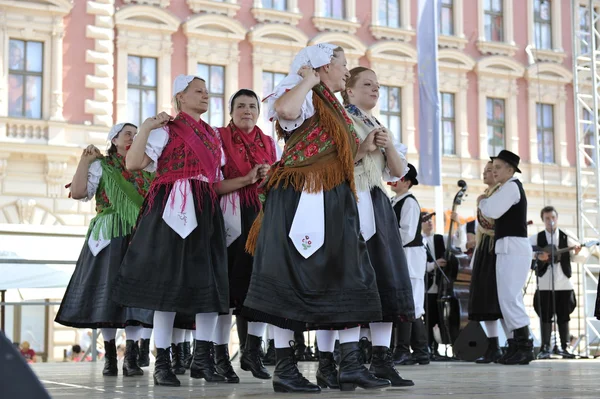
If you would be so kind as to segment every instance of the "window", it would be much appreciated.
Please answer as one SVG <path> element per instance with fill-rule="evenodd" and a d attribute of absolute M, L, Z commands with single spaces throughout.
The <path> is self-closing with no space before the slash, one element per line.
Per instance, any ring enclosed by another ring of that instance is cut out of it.
<path fill-rule="evenodd" d="M 8 115 L 14 117 L 23 117 L 37 119 L 41 119 L 42 115 L 42 88 L 43 58 L 43 44 L 40 42 L 9 39 L 9 58 L 8 95 L 9 99 L 8 108 Z"/>
<path fill-rule="evenodd" d="M 503 0 L 484 0 L 484 13 L 485 35 L 487 41 L 501 42 L 504 41 L 503 26 L 503 13 L 502 4 Z"/>
<path fill-rule="evenodd" d="M 538 158 L 542 163 L 554 163 L 554 130 L 553 121 L 554 107 L 550 104 L 544 104 L 536 103 L 537 123 L 538 156 Z"/>
<path fill-rule="evenodd" d="M 400 88 L 391 86 L 381 86 L 380 91 L 380 97 L 379 101 L 380 107 L 380 118 L 382 123 L 392 133 L 394 142 L 398 143 L 402 142 L 401 137 L 401 103 Z"/>
<path fill-rule="evenodd" d="M 550 0 L 534 0 L 534 27 L 535 47 L 538 49 L 552 49 L 552 34 L 551 11 L 551 4 Z"/>
<path fill-rule="evenodd" d="M 399 0 L 372 0 L 375 1 L 379 1 L 378 14 L 378 25 L 393 28 L 400 28 L 400 19 Z"/>
<path fill-rule="evenodd" d="M 580 37 L 578 41 L 580 44 L 579 50 L 580 54 L 586 54 L 589 52 L 591 43 L 591 31 L 589 21 L 589 9 L 585 6 L 579 5 L 579 23 Z"/>
<path fill-rule="evenodd" d="M 344 19 L 345 13 L 344 4 L 345 0 L 321 0 L 323 3 L 323 16 L 329 18 L 340 19 Z"/>
<path fill-rule="evenodd" d="M 135 56 L 129 55 L 127 61 L 127 93 L 128 121 L 139 126 L 144 120 L 157 114 L 157 58 Z"/>
<path fill-rule="evenodd" d="M 221 66 L 202 64 L 198 64 L 197 69 L 197 75 L 205 80 L 209 95 L 209 106 L 208 111 L 202 117 L 206 122 L 212 126 L 224 126 L 225 122 L 224 100 L 225 78 L 225 67 Z"/>
<path fill-rule="evenodd" d="M 282 11 L 286 11 L 287 9 L 287 1 L 285 0 L 262 0 L 262 5 L 264 8 L 268 8 L 277 10 Z"/>
<path fill-rule="evenodd" d="M 272 93 L 277 85 L 285 78 L 286 74 L 282 73 L 262 71 L 262 76 L 263 83 L 262 92 L 262 97 L 265 98 Z M 269 121 L 268 114 L 267 110 L 262 107 L 261 108 L 262 117 L 264 122 L 264 127 L 263 132 L 277 140 L 274 127 L 274 122 Z"/>
<path fill-rule="evenodd" d="M 441 7 L 441 14 L 439 20 L 439 32 L 441 35 L 445 35 L 449 36 L 454 35 L 453 4 L 453 0 L 442 0 Z"/>
<path fill-rule="evenodd" d="M 495 156 L 502 150 L 506 148 L 505 136 L 506 138 L 505 129 L 505 100 L 496 98 L 486 98 L 487 122 L 488 152 L 488 156 Z"/>
<path fill-rule="evenodd" d="M 441 93 L 441 110 L 442 118 L 441 116 L 442 130 L 442 145 L 443 155 L 456 155 L 455 138 L 455 112 L 454 93 Z"/>

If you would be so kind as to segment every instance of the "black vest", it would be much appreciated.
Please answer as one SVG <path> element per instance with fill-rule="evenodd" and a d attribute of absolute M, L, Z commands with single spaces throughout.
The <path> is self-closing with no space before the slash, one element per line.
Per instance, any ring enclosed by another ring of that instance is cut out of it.
<path fill-rule="evenodd" d="M 444 236 L 439 234 L 434 234 L 433 239 L 434 248 L 430 248 L 434 255 L 436 260 L 444 257 L 445 251 Z M 427 273 L 427 290 L 432 286 L 434 278 L 434 273 L 436 274 L 436 278 L 439 283 L 441 276 L 441 274 L 436 266 L 433 272 Z M 434 260 L 430 255 L 429 251 L 427 254 L 427 262 L 433 262 Z"/>
<path fill-rule="evenodd" d="M 405 247 L 416 247 L 423 246 L 423 238 L 421 232 L 421 223 L 419 222 L 417 226 L 417 230 L 413 241 L 409 243 L 403 243 Z M 411 194 L 409 194 L 395 204 L 393 208 L 397 218 L 398 224 L 400 224 L 401 212 L 402 207 L 407 198 L 412 198 L 416 201 L 419 208 L 419 215 L 420 213 L 420 206 L 417 201 L 415 197 Z"/>
<path fill-rule="evenodd" d="M 505 237 L 520 237 L 527 238 L 527 199 L 521 182 L 517 180 L 512 180 L 504 184 L 516 184 L 520 193 L 520 201 L 512 206 L 512 207 L 499 218 L 495 220 L 495 241 Z"/>
<path fill-rule="evenodd" d="M 476 234 L 476 229 L 475 220 L 471 221 L 466 223 L 466 230 L 467 234 Z"/>
<path fill-rule="evenodd" d="M 569 252 L 565 252 L 560 255 L 560 264 L 564 274 L 568 278 L 572 277 L 572 272 L 570 254 Z M 559 229 L 559 240 L 557 248 L 559 249 L 568 248 L 568 242 L 567 235 Z M 538 247 L 542 248 L 546 247 L 549 243 L 547 241 L 545 230 L 538 233 L 537 243 Z M 549 262 L 540 262 L 538 272 L 540 277 L 545 274 L 549 266 Z"/>

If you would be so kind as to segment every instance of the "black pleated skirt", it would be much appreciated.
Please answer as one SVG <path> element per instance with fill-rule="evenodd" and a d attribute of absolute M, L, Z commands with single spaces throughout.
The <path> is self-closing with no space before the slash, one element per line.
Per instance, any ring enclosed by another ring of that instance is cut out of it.
<path fill-rule="evenodd" d="M 214 203 L 208 194 L 201 196 L 202 206 L 198 206 L 198 199 L 194 200 L 198 226 L 184 239 L 167 225 L 162 218 L 164 207 L 169 194 L 165 186 L 158 191 L 151 209 L 146 209 L 146 202 L 144 204 L 128 249 L 114 283 L 113 299 L 120 304 L 154 310 L 179 312 L 185 315 L 213 312 L 227 313 L 229 302 L 227 259 L 223 218 L 218 203 Z M 192 192 L 197 192 L 194 185 L 207 183 L 191 180 Z"/>
<path fill-rule="evenodd" d="M 478 321 L 492 321 L 502 318 L 498 297 L 496 277 L 496 256 L 494 248 L 491 244 L 493 237 L 484 235 L 476 249 L 474 255 L 472 275 L 469 296 L 469 320 Z"/>
<path fill-rule="evenodd" d="M 117 274 L 126 251 L 129 236 L 112 239 L 110 244 L 94 257 L 86 240 L 55 319 L 57 323 L 67 326 L 78 328 L 121 328 L 132 325 L 142 325 L 146 327 L 151 327 L 153 323 L 153 311 L 146 309 L 127 307 L 122 306 L 111 300 L 112 282 Z"/>
<path fill-rule="evenodd" d="M 413 297 L 407 262 L 396 217 L 388 197 L 378 186 L 371 190 L 375 218 L 376 232 L 367 242 L 368 251 L 372 266 L 375 271 L 382 309 L 383 321 L 397 322 L 414 320 L 415 314 Z"/>
<path fill-rule="evenodd" d="M 366 244 L 360 233 L 359 217 L 355 198 L 348 184 L 344 183 L 324 193 L 325 240 L 323 246 L 307 259 L 298 252 L 288 236 L 301 194 L 291 187 L 271 189 L 264 207 L 264 217 L 255 254 L 251 279 L 242 314 L 253 320 L 266 322 L 282 328 L 295 330 L 318 329 L 340 329 L 382 319 L 381 305 L 375 273 L 369 259 Z"/>

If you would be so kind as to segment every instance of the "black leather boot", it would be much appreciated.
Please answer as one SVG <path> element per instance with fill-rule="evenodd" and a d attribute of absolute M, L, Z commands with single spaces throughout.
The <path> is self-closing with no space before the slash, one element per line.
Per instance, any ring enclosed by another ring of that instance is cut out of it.
<path fill-rule="evenodd" d="M 139 366 L 137 362 L 138 354 L 138 347 L 136 342 L 132 340 L 126 340 L 126 348 L 125 355 L 123 361 L 123 365 L 122 370 L 124 376 L 140 376 L 144 374 L 143 370 Z"/>
<path fill-rule="evenodd" d="M 430 356 L 427 338 L 427 334 L 426 327 L 421 317 L 412 322 L 411 331 L 411 344 L 413 351 L 412 355 L 415 362 L 421 365 L 426 365 L 430 363 Z"/>
<path fill-rule="evenodd" d="M 212 353 L 212 349 L 213 343 L 208 341 L 195 340 L 195 348 L 193 360 L 190 369 L 190 376 L 193 378 L 203 378 L 208 382 L 225 382 L 226 378 L 216 373 L 214 359 Z"/>
<path fill-rule="evenodd" d="M 416 363 L 411 354 L 410 349 L 410 342 L 412 327 L 412 322 L 401 322 L 396 324 L 394 334 L 394 345 L 393 360 L 396 365 L 413 365 Z"/>
<path fill-rule="evenodd" d="M 342 391 L 353 391 L 357 386 L 366 389 L 388 388 L 392 383 L 388 380 L 375 377 L 364 365 L 360 363 L 361 356 L 358 342 L 351 342 L 349 343 L 340 344 L 341 356 L 341 361 L 339 365 L 338 376 L 338 382 Z"/>
<path fill-rule="evenodd" d="M 170 348 L 157 348 L 157 353 L 154 370 L 154 374 L 153 376 L 155 385 L 166 386 L 180 386 L 180 382 L 172 371 L 171 369 Z"/>
<path fill-rule="evenodd" d="M 502 364 L 509 365 L 514 365 L 518 364 L 523 365 L 529 364 L 534 359 L 533 350 L 533 340 L 528 337 L 530 337 L 528 325 L 524 327 L 520 328 L 513 331 L 515 342 L 516 340 L 516 350 L 512 356 L 506 358 Z"/>
<path fill-rule="evenodd" d="M 568 351 L 568 346 L 570 342 L 570 338 L 569 321 L 562 323 L 558 323 L 558 330 L 561 342 L 561 349 L 559 353 L 562 357 L 568 359 L 572 359 L 576 356 Z"/>
<path fill-rule="evenodd" d="M 362 337 L 359 341 L 359 346 L 361 350 L 362 354 L 363 365 L 364 364 L 369 364 L 371 363 L 372 353 L 372 343 L 366 337 Z"/>
<path fill-rule="evenodd" d="M 499 345 L 498 337 L 488 337 L 488 348 L 483 356 L 475 360 L 475 363 L 484 364 L 494 363 L 495 362 L 502 357 L 502 351 Z"/>
<path fill-rule="evenodd" d="M 273 377 L 273 388 L 275 392 L 286 393 L 319 393 L 321 390 L 318 385 L 313 384 L 302 375 L 298 369 L 293 348 L 276 348 L 276 356 L 277 360 Z"/>
<path fill-rule="evenodd" d="M 141 367 L 148 367 L 150 363 L 149 352 L 150 354 L 149 344 L 150 346 L 150 339 L 140 339 L 138 342 L 139 353 L 138 360 L 138 365 Z"/>
<path fill-rule="evenodd" d="M 248 333 L 248 320 L 242 316 L 236 315 L 236 325 L 239 341 L 240 349 L 239 349 L 242 354 L 244 350 L 246 345 L 246 341 Z"/>
<path fill-rule="evenodd" d="M 302 331 L 295 331 L 294 333 L 295 349 L 295 356 L 298 361 L 302 361 L 311 360 L 307 358 L 307 347 L 305 343 L 305 339 L 304 335 Z"/>
<path fill-rule="evenodd" d="M 118 363 L 116 349 L 115 341 L 114 339 L 110 341 L 104 341 L 105 350 L 105 354 L 104 358 L 105 362 L 103 370 L 103 376 L 118 376 Z"/>
<path fill-rule="evenodd" d="M 339 385 L 337 379 L 338 373 L 332 352 L 319 352 L 319 363 L 318 370 L 316 376 L 317 383 L 319 387 L 324 388 L 339 389 Z"/>
<path fill-rule="evenodd" d="M 507 341 L 508 346 L 507 347 L 504 353 L 496 363 L 503 364 L 504 364 L 505 360 L 510 357 L 516 352 L 517 348 L 517 344 L 515 339 L 510 337 Z"/>
<path fill-rule="evenodd" d="M 186 371 L 183 361 L 185 355 L 183 345 L 183 343 L 178 343 L 177 345 L 173 344 L 171 345 L 172 357 L 171 367 L 174 374 L 179 375 L 184 375 Z"/>
<path fill-rule="evenodd" d="M 377 377 L 382 379 L 389 380 L 392 386 L 413 386 L 414 382 L 411 380 L 403 379 L 395 368 L 391 352 L 389 348 L 382 346 L 372 346 L 372 360 L 369 371 Z"/>
<path fill-rule="evenodd" d="M 552 323 L 543 322 L 541 325 L 541 337 L 542 339 L 540 351 L 537 357 L 538 360 L 550 359 L 552 353 L 550 345 L 552 329 Z"/>
<path fill-rule="evenodd" d="M 262 379 L 270 379 L 271 375 L 263 365 L 260 354 L 261 342 L 262 344 L 261 338 L 253 335 L 248 335 L 246 342 L 246 347 L 242 353 L 240 361 L 241 370 L 250 371 L 255 378 Z"/>
<path fill-rule="evenodd" d="M 187 341 L 184 341 L 183 344 L 183 353 L 184 351 L 183 364 L 185 368 L 186 369 L 190 369 L 191 363 L 193 358 L 191 350 L 191 343 Z"/>
<path fill-rule="evenodd" d="M 224 377 L 228 383 L 239 383 L 240 379 L 233 369 L 230 359 L 228 348 L 228 344 L 224 344 L 222 345 L 214 345 L 215 361 L 215 365 L 216 373 Z"/>
<path fill-rule="evenodd" d="M 267 350 L 262 360 L 264 366 L 265 365 L 275 365 L 276 363 L 276 354 L 275 350 L 274 339 L 269 339 L 267 345 Z"/>

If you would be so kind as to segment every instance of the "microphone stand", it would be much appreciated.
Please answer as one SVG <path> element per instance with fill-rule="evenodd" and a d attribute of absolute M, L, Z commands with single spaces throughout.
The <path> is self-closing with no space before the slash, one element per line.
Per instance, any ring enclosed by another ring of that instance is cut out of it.
<path fill-rule="evenodd" d="M 552 351 L 554 354 L 558 354 L 557 340 L 556 309 L 555 284 L 554 274 L 555 256 L 554 234 L 556 230 L 554 222 L 553 221 L 551 226 L 553 230 L 551 233 L 551 261 L 550 265 L 551 269 L 551 275 L 552 305 L 552 318 L 554 337 L 554 346 Z"/>
<path fill-rule="evenodd" d="M 532 268 L 535 274 L 536 278 L 536 283 L 537 289 L 536 295 L 537 295 L 540 312 L 539 322 L 540 326 L 540 353 L 543 347 L 543 337 L 542 333 L 543 329 L 543 322 L 542 317 L 543 311 L 541 293 L 539 282 L 539 265 L 540 267 L 539 253 L 536 253 L 535 257 L 535 261 L 533 263 Z"/>

